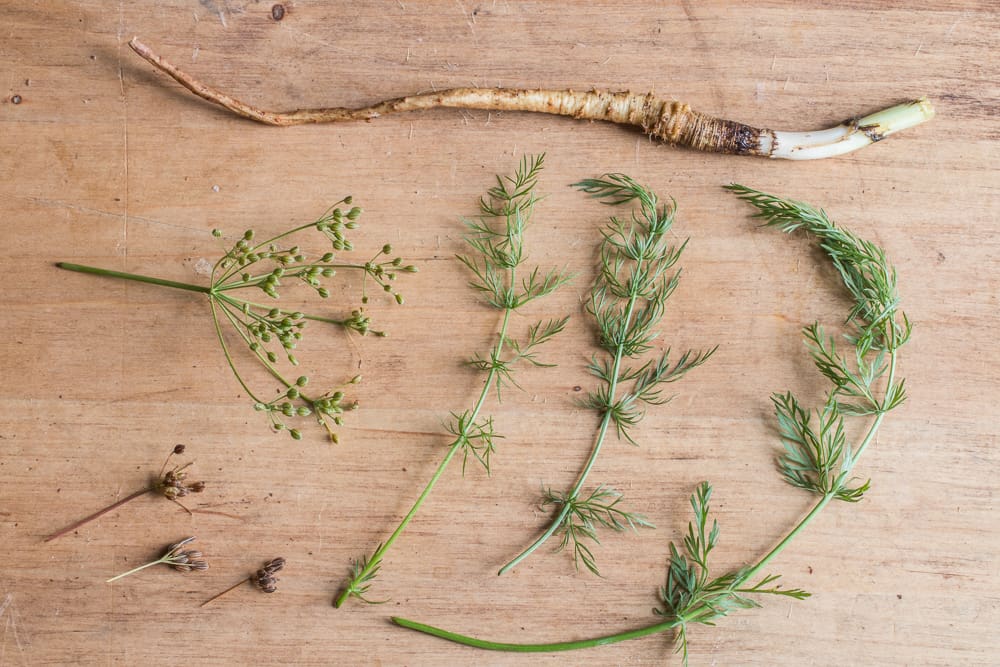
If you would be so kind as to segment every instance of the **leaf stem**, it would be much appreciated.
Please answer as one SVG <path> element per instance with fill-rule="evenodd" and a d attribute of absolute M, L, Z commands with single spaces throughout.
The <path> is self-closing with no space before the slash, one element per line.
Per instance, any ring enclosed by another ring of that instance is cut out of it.
<path fill-rule="evenodd" d="M 86 524 L 114 510 L 128 502 L 134 499 L 156 490 L 155 487 L 149 487 L 135 492 L 96 512 L 44 538 L 44 542 L 49 542 L 57 538 L 69 533 Z"/>
<path fill-rule="evenodd" d="M 107 580 L 106 583 L 110 583 L 135 573 L 152 566 L 167 562 L 165 558 L 163 557 L 147 563 L 128 571 L 115 576 Z"/>
<path fill-rule="evenodd" d="M 391 617 L 392 622 L 402 627 L 428 634 L 460 644 L 487 650 L 527 653 L 568 651 L 606 645 L 643 637 L 673 629 L 684 622 L 677 619 L 661 622 L 629 631 L 587 639 L 563 642 L 528 644 L 497 642 L 479 639 L 399 617 Z"/>
<path fill-rule="evenodd" d="M 621 340 L 615 348 L 613 366 L 608 391 L 608 401 L 595 443 L 587 462 L 558 514 L 545 532 L 520 554 L 499 569 L 498 576 L 507 573 L 535 551 L 555 533 L 563 523 L 572 507 L 572 501 L 576 499 L 595 463 L 604 443 L 612 418 L 612 412 L 619 379 L 622 359 L 624 355 L 625 341 Z M 631 324 L 638 293 L 634 291 L 629 296 L 623 331 L 627 331 Z M 636 271 L 640 270 L 643 264 L 639 261 Z"/>
<path fill-rule="evenodd" d="M 148 276 L 65 262 L 58 262 L 54 264 L 59 268 L 66 270 L 108 277 L 118 278 L 190 291 L 208 294 L 212 292 L 212 288 L 210 287 L 152 277 Z"/>
<path fill-rule="evenodd" d="M 467 440 L 468 432 L 478 416 L 492 387 L 497 371 L 494 365 L 489 371 L 478 399 L 468 420 L 464 420 L 461 431 L 458 435 L 422 492 L 396 529 L 384 543 L 378 547 L 363 569 L 352 576 L 352 581 L 361 581 L 378 568 L 385 553 L 400 536 L 417 513 L 450 462 L 458 451 Z M 506 342 L 509 322 L 513 308 L 505 308 L 498 341 L 493 349 L 493 358 L 498 358 Z M 334 606 L 339 609 L 353 593 L 353 587 L 348 585 L 334 601 Z M 514 280 L 515 268 L 510 268 L 511 284 L 515 284 Z"/>
<path fill-rule="evenodd" d="M 759 572 L 767 566 L 769 562 L 779 555 L 784 549 L 826 506 L 836 495 L 839 490 L 839 486 L 825 493 L 809 512 L 777 545 L 748 570 L 741 572 L 734 582 L 735 587 L 751 579 Z M 877 415 L 854 455 L 850 464 L 844 471 L 844 479 L 851 472 L 865 450 L 873 440 L 884 418 L 885 411 L 881 411 Z M 889 368 L 886 387 L 892 389 L 895 379 L 897 360 L 897 353 L 894 347 L 890 355 Z M 890 341 L 893 336 L 893 329 L 890 323 L 889 330 Z"/>

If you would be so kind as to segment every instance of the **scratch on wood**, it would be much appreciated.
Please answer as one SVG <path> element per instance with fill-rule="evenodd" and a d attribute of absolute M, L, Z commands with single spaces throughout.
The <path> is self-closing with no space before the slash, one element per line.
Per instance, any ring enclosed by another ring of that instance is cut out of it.
<path fill-rule="evenodd" d="M 124 217 L 122 213 L 116 213 L 74 204 L 59 200 L 55 200 L 33 197 L 20 197 L 22 200 L 43 206 L 63 208 L 78 212 L 111 217 L 120 219 Z M 142 216 L 131 216 L 130 221 L 161 225 L 167 227 L 187 230 L 202 233 L 205 231 L 198 228 L 166 222 Z"/>
<path fill-rule="evenodd" d="M 8 630 L 11 631 L 16 646 L 19 652 L 23 653 L 24 649 L 24 644 L 21 639 L 18 623 L 19 614 L 13 604 L 13 593 L 7 593 L 4 598 L 3 602 L 0 602 L 0 618 L 5 618 L 3 638 L 0 641 L 0 664 L 4 663 L 3 657 L 6 651 L 6 639 Z"/>
<path fill-rule="evenodd" d="M 948 29 L 945 34 L 945 38 L 949 38 L 957 25 L 965 16 L 967 12 L 962 12 L 955 20 Z"/>

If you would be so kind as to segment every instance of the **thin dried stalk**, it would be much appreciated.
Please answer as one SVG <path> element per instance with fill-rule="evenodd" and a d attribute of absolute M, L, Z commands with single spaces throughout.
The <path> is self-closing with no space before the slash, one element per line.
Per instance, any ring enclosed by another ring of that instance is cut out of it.
<path fill-rule="evenodd" d="M 368 120 L 387 114 L 441 108 L 451 108 L 548 113 L 588 120 L 600 120 L 639 127 L 653 139 L 669 144 L 709 152 L 791 159 L 819 159 L 847 153 L 930 119 L 935 113 L 926 97 L 909 101 L 861 118 L 852 118 L 832 128 L 814 132 L 788 132 L 759 128 L 693 111 L 687 103 L 659 98 L 651 93 L 643 95 L 623 92 L 488 88 L 457 88 L 387 100 L 364 108 L 335 107 L 278 112 L 259 109 L 209 86 L 180 70 L 134 37 L 128 44 L 136 53 L 195 94 L 244 118 L 275 126 Z"/>

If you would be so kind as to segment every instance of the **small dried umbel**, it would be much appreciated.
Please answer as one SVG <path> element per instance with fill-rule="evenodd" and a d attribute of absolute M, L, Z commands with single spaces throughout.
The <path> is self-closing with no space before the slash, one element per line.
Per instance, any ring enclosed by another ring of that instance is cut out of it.
<path fill-rule="evenodd" d="M 128 502 L 149 493 L 159 494 L 178 505 L 190 514 L 191 510 L 177 500 L 191 493 L 199 493 L 204 491 L 206 484 L 201 481 L 190 483 L 186 482 L 187 470 L 194 462 L 190 462 L 165 470 L 173 456 L 183 454 L 186 448 L 184 444 L 178 444 L 172 450 L 165 460 L 158 475 L 148 487 L 135 492 L 108 506 L 46 537 L 44 541 L 48 542 L 73 531 L 86 524 L 114 510 Z"/>
<path fill-rule="evenodd" d="M 203 552 L 196 550 L 186 550 L 185 547 L 197 538 L 192 536 L 168 546 L 161 557 L 107 580 L 110 583 L 149 567 L 160 564 L 166 565 L 180 572 L 203 571 L 208 570 L 208 564 L 203 558 Z"/>
<path fill-rule="evenodd" d="M 334 429 L 342 424 L 344 413 L 357 407 L 356 401 L 345 396 L 346 387 L 361 381 L 359 375 L 324 391 L 309 385 L 311 379 L 282 367 L 285 362 L 293 369 L 299 365 L 295 351 L 312 321 L 365 335 L 386 336 L 385 332 L 374 329 L 363 305 L 368 303 L 367 289 L 373 283 L 399 305 L 405 300 L 395 287 L 396 278 L 418 270 L 393 254 L 392 245 L 386 244 L 366 261 L 344 261 L 340 255 L 354 250 L 350 235 L 358 227 L 362 209 L 348 196 L 334 203 L 316 220 L 261 240 L 253 229 L 246 229 L 213 266 L 209 285 L 198 285 L 59 261 L 56 266 L 66 270 L 135 281 L 207 295 L 216 336 L 231 371 L 257 411 L 265 414 L 273 431 L 285 431 L 295 440 L 301 439 L 303 433 L 289 424 L 294 419 L 311 417 L 324 427 L 334 443 L 338 439 Z M 324 301 L 332 296 L 330 279 L 340 273 L 361 273 L 360 304 L 340 317 L 319 316 L 258 301 L 262 296 L 275 302 L 281 298 L 280 292 L 294 285 L 310 291 Z M 225 328 L 233 327 L 236 338 L 278 385 L 270 391 L 255 389 L 239 369 Z M 310 254 L 291 238 L 310 237 L 328 250 Z M 221 230 L 212 230 L 216 238 L 222 237 Z"/>
<path fill-rule="evenodd" d="M 246 578 L 238 582 L 199 605 L 203 607 L 218 599 L 242 585 L 249 582 L 264 593 L 272 593 L 276 591 L 278 579 L 275 574 L 284 568 L 285 562 L 284 558 L 278 557 L 266 562 L 263 566 L 254 573 Z"/>

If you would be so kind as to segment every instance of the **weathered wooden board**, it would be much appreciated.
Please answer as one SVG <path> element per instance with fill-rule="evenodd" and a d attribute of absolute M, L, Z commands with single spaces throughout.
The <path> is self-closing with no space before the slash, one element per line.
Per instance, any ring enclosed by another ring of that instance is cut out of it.
<path fill-rule="evenodd" d="M 6 563 L 0 582 L 0 664 L 657 664 L 676 659 L 665 635 L 569 654 L 525 656 L 479 652 L 392 627 L 393 613 L 500 640 L 549 641 L 627 630 L 649 624 L 668 549 L 689 521 L 688 494 L 704 478 L 714 482 L 722 540 L 715 562 L 720 570 L 748 563 L 774 545 L 808 507 L 809 498 L 778 480 L 769 392 L 790 389 L 816 401 L 824 390 L 797 333 L 815 318 L 836 326 L 847 305 L 830 272 L 806 241 L 756 227 L 749 209 L 719 187 L 734 181 L 821 205 L 838 221 L 885 246 L 895 263 L 915 334 L 901 361 L 911 400 L 890 418 L 859 468 L 874 488 L 860 506 L 831 506 L 773 565 L 789 584 L 815 593 L 804 602 L 778 600 L 691 632 L 692 664 L 986 664 L 998 661 L 997 353 L 1000 191 L 1000 19 L 993 2 L 757 3 L 285 2 L 283 20 L 274 20 L 271 1 L 119 2 L 0 2 L 0 264 L 3 268 L 0 386 L 0 531 Z M 314 331 L 301 357 L 331 382 L 361 371 L 360 404 L 335 447 L 311 426 L 302 442 L 271 433 L 230 374 L 201 296 L 58 271 L 61 259 L 195 282 L 220 250 L 210 229 L 275 231 L 312 218 L 347 193 L 366 210 L 355 242 L 362 254 L 388 242 L 422 270 L 403 284 L 404 307 L 372 299 L 371 314 L 391 335 L 381 340 Z M 569 485 L 587 455 L 596 420 L 573 401 L 594 384 L 584 369 L 594 338 L 580 303 L 593 272 L 598 227 L 608 212 L 565 186 L 606 171 L 624 171 L 679 201 L 677 236 L 691 238 L 661 343 L 675 348 L 721 346 L 716 358 L 683 381 L 670 405 L 652 410 L 637 433 L 640 448 L 612 442 L 591 479 L 616 486 L 658 529 L 608 538 L 595 550 L 605 578 L 575 572 L 568 554 L 541 553 L 507 577 L 495 570 L 532 538 L 547 516 L 537 508 L 539 487 Z M 707 112 L 780 129 L 811 129 L 922 94 L 931 97 L 940 115 L 932 122 L 845 158 L 804 164 L 701 154 L 654 145 L 629 129 L 525 114 L 438 111 L 350 125 L 275 129 L 236 119 L 190 95 L 127 50 L 133 34 L 212 85 L 268 109 L 363 104 L 413 92 L 468 85 L 656 90 Z M 491 478 L 453 466 L 387 560 L 373 594 L 387 605 L 330 607 L 351 560 L 385 540 L 444 454 L 443 418 L 469 405 L 479 381 L 461 360 L 487 346 L 498 321 L 465 286 L 460 223 L 496 174 L 512 171 L 521 155 L 545 151 L 548 159 L 529 245 L 535 263 L 575 270 L 578 280 L 531 313 L 574 316 L 561 342 L 546 352 L 558 368 L 531 370 L 491 413 L 504 436 Z M 161 499 L 145 497 L 58 541 L 43 545 L 43 536 L 141 486 L 175 443 L 184 443 L 208 489 L 191 506 L 226 514 L 188 514 Z M 109 586 L 103 582 L 185 535 L 197 535 L 212 567 L 203 575 L 151 570 Z M 276 595 L 243 589 L 202 610 L 197 604 L 278 554 L 289 560 Z"/>

